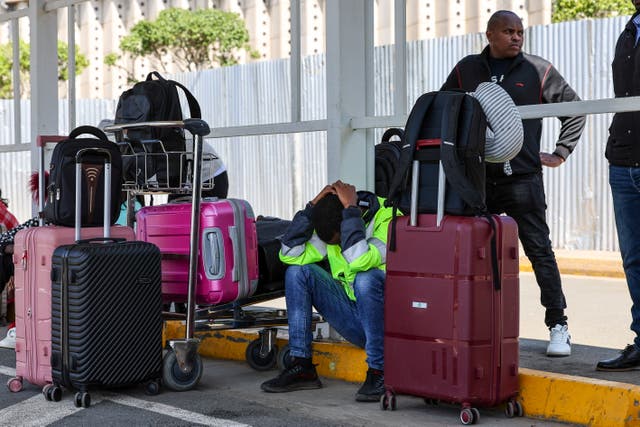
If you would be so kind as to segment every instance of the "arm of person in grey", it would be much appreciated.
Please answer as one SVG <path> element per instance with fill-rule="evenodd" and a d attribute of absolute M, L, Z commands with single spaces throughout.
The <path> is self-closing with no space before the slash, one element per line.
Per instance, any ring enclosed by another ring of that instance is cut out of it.
<path fill-rule="evenodd" d="M 540 153 L 541 162 L 544 166 L 553 167 L 560 166 L 574 150 L 582 134 L 586 121 L 586 116 L 575 116 L 573 117 L 557 117 L 561 122 L 561 127 L 558 139 L 556 143 L 556 148 L 553 153 Z M 542 103 L 550 103 L 580 101 L 580 97 L 576 93 L 569 85 L 560 73 L 552 66 L 550 66 L 543 88 L 542 99 Z"/>

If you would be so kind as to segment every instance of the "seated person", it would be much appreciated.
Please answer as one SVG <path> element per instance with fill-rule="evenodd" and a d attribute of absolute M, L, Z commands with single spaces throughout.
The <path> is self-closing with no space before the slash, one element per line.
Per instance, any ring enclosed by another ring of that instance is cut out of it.
<path fill-rule="evenodd" d="M 322 387 L 312 360 L 312 306 L 348 341 L 366 350 L 368 368 L 366 380 L 356 394 L 356 401 L 377 401 L 385 391 L 383 374 L 384 366 L 384 291 L 387 231 L 393 210 L 384 207 L 384 200 L 367 191 L 357 192 L 352 185 L 338 181 L 325 187 L 303 210 L 298 212 L 281 240 L 280 258 L 288 267 L 285 276 L 285 295 L 288 314 L 289 340 L 291 363 L 279 376 L 262 384 L 261 389 L 267 392 L 285 392 Z M 315 264 L 326 259 L 330 266 L 330 272 Z"/>

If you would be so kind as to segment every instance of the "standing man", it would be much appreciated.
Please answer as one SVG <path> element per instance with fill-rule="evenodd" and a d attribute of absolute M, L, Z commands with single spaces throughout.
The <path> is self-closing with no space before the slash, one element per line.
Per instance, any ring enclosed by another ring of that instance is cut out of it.
<path fill-rule="evenodd" d="M 492 213 L 506 213 L 517 222 L 520 240 L 533 268 L 541 293 L 541 303 L 546 309 L 545 322 L 550 331 L 550 340 L 547 350 L 547 356 L 567 356 L 571 354 L 570 337 L 565 314 L 566 302 L 562 289 L 560 275 L 549 236 L 549 230 L 546 220 L 546 205 L 542 175 L 542 166 L 559 167 L 575 148 L 585 125 L 585 117 L 560 117 L 561 127 L 555 151 L 551 153 L 540 152 L 542 119 L 523 120 L 524 140 L 522 149 L 516 157 L 509 162 L 497 164 L 487 164 L 487 206 Z M 441 90 L 460 88 L 470 92 L 475 90 L 479 83 L 489 81 L 497 83 L 511 96 L 516 105 L 522 105 L 576 101 L 580 99 L 552 64 L 542 58 L 522 52 L 523 36 L 523 25 L 521 19 L 511 11 L 502 10 L 494 13 L 488 21 L 486 33 L 489 45 L 479 54 L 467 56 L 460 61 L 451 72 Z"/>
<path fill-rule="evenodd" d="M 598 362 L 596 369 L 602 371 L 628 371 L 640 366 L 640 215 L 640 144 L 638 138 L 640 134 L 640 111 L 616 113 L 609 129 L 610 133 L 606 148 L 606 156 L 609 162 L 609 181 L 612 193 L 617 232 L 625 274 L 632 302 L 631 312 L 632 316 L 631 330 L 636 334 L 633 344 L 627 346 L 618 357 Z M 640 96 L 640 50 L 638 43 L 640 35 L 640 0 L 631 0 L 637 10 L 625 27 L 618 39 L 612 64 L 614 93 L 616 97 Z"/>

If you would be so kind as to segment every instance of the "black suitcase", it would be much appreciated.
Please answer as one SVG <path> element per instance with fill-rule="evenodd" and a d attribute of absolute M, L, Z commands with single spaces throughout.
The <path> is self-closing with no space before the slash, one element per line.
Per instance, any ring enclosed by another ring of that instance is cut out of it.
<path fill-rule="evenodd" d="M 79 222 L 76 220 L 76 243 L 57 247 L 52 256 L 52 375 L 54 385 L 77 390 L 74 401 L 77 407 L 90 407 L 89 388 L 113 388 L 146 383 L 147 392 L 154 394 L 158 392 L 162 370 L 162 331 L 161 258 L 159 249 L 153 244 L 136 241 L 120 241 L 108 238 L 108 224 L 105 228 L 105 238 L 79 241 Z M 111 203 L 106 198 L 110 191 L 105 191 L 105 207 Z M 105 224 L 108 222 L 108 210 L 105 214 Z M 111 170 L 107 167 L 107 182 Z"/>

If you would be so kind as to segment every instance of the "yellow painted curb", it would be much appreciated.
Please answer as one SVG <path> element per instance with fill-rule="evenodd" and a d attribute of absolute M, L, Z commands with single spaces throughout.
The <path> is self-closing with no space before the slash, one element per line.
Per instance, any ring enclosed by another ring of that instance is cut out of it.
<path fill-rule="evenodd" d="M 367 369 L 365 361 L 366 357 L 363 350 L 348 343 L 313 341 L 313 357 L 314 363 L 318 364 L 317 368 L 319 375 L 354 382 L 364 381 Z M 248 344 L 259 337 L 258 332 L 249 332 L 234 330 L 211 331 L 195 334 L 201 341 L 199 352 L 202 356 L 219 359 L 238 360 L 246 360 L 245 352 Z M 163 339 L 179 339 L 184 337 L 185 329 L 183 322 L 177 321 L 166 321 Z M 280 349 L 289 342 L 285 339 L 278 338 L 275 343 Z"/>
<path fill-rule="evenodd" d="M 622 383 L 579 377 L 520 368 L 519 378 L 520 382 L 519 398 L 526 416 L 568 422 L 597 427 L 640 426 L 640 386 Z M 360 382 L 364 380 L 367 368 L 364 351 L 348 343 L 322 342 L 313 342 L 313 359 L 321 376 L 353 382 Z M 258 333 L 233 330 L 225 330 L 196 334 L 202 340 L 199 351 L 202 356 L 220 359 L 239 360 L 246 360 L 245 353 L 248 344 L 258 338 Z M 166 322 L 164 334 L 165 339 L 178 339 L 184 337 L 185 329 L 181 321 Z M 280 348 L 288 342 L 284 339 L 277 339 L 276 343 Z"/>
<path fill-rule="evenodd" d="M 591 259 L 569 258 L 557 258 L 558 267 L 561 274 L 574 275 L 579 275 L 618 278 L 625 278 L 625 276 L 621 261 Z M 526 256 L 522 256 L 519 260 L 521 272 L 533 272 L 531 264 Z"/>
<path fill-rule="evenodd" d="M 520 368 L 520 400 L 523 406 L 526 416 L 543 418 L 594 426 L 612 427 L 617 426 L 640 426 L 640 386 L 609 381 L 544 372 Z"/>

